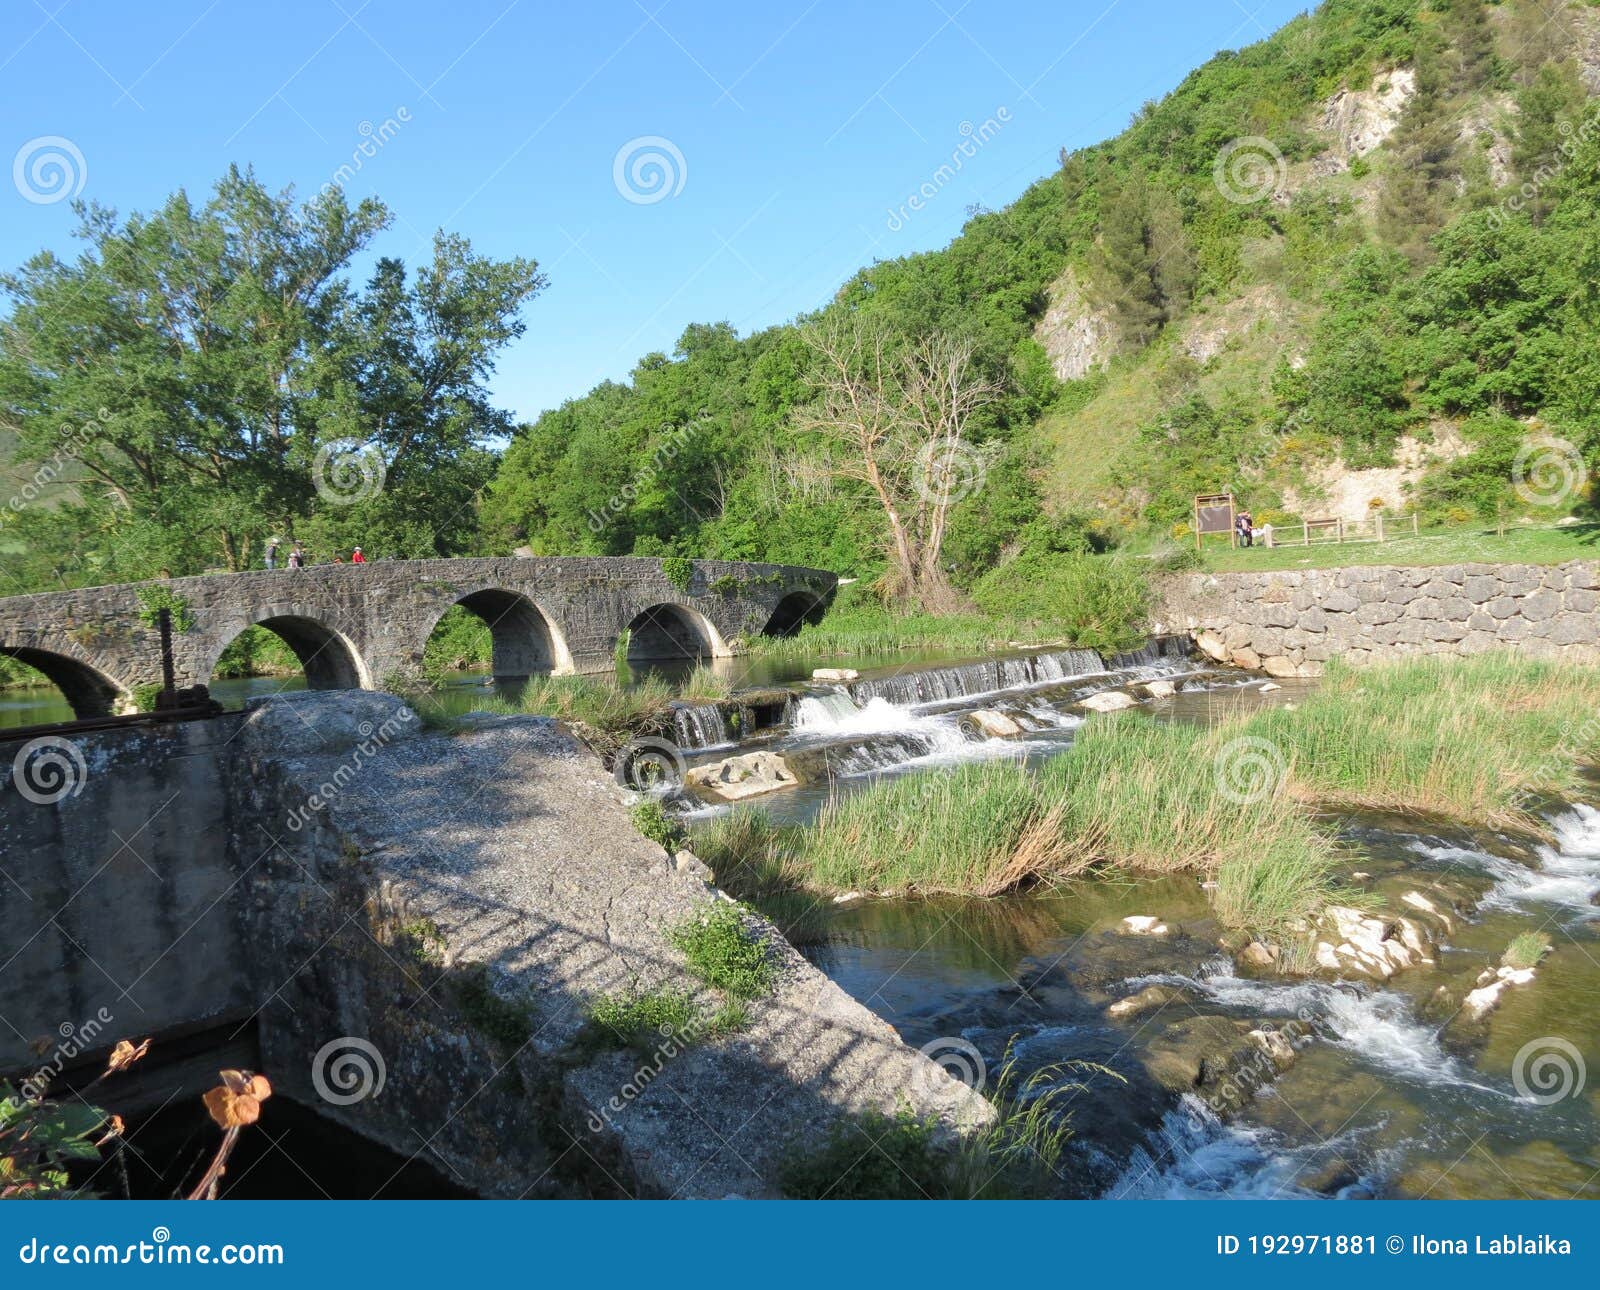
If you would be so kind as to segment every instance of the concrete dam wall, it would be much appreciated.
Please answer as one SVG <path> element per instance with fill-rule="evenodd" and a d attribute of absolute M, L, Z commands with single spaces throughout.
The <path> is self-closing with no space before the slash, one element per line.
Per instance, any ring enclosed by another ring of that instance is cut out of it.
<path fill-rule="evenodd" d="M 53 1063 L 33 1042 L 78 1032 L 73 1050 L 91 1057 L 120 1039 L 155 1035 L 149 1078 L 168 1080 L 163 1095 L 194 1096 L 216 1081 L 217 1053 L 202 1053 L 170 1072 L 159 1063 L 168 1035 L 248 1035 L 257 1065 L 282 1093 L 483 1195 L 597 1194 L 672 1196 L 774 1195 L 781 1163 L 848 1115 L 909 1104 L 953 1131 L 989 1122 L 992 1108 L 815 970 L 762 919 L 745 921 L 767 944 L 777 983 L 736 1028 L 662 1037 L 649 1051 L 588 1043 L 596 998 L 679 990 L 709 1014 L 716 995 L 688 971 L 667 930 L 724 899 L 691 855 L 672 856 L 634 830 L 614 782 L 590 753 L 550 720 L 529 717 L 485 718 L 457 735 L 431 734 L 398 698 L 347 690 L 273 697 L 240 714 L 158 728 L 84 734 L 24 753 L 23 741 L 0 741 L 0 766 L 30 768 L 30 793 L 0 792 L 0 1070 L 20 1080 Z M 53 778 L 40 758 L 64 759 Z"/>

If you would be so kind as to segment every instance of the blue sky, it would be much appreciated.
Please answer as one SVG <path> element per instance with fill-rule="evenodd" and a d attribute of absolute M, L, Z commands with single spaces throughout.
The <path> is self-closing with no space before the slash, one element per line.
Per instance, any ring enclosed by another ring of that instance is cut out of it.
<path fill-rule="evenodd" d="M 253 164 L 263 181 L 312 193 L 351 160 L 370 131 L 389 135 L 345 185 L 352 198 L 378 194 L 397 216 L 376 251 L 418 261 L 437 227 L 465 234 L 485 253 L 536 257 L 551 286 L 526 309 L 527 335 L 503 357 L 493 387 L 501 403 L 528 419 L 606 378 L 624 378 L 642 353 L 669 349 L 687 322 L 728 319 L 744 334 L 821 304 L 860 265 L 948 243 L 972 203 L 1000 207 L 1055 166 L 1058 152 L 1115 134 L 1144 100 L 1163 94 L 1217 50 L 1255 42 L 1306 6 L 1271 0 L 1098 0 L 996 5 L 956 0 L 791 0 L 783 6 L 650 0 L 561 5 L 524 0 L 273 0 L 160 0 L 8 0 L 0 13 L 0 154 L 13 159 L 13 185 L 0 188 L 0 264 L 13 267 L 42 246 L 69 251 L 74 220 L 66 201 L 29 200 L 16 185 L 18 162 L 34 199 L 60 191 L 27 176 L 51 136 L 71 142 L 71 186 L 120 211 L 153 207 L 180 185 L 201 196 L 231 162 Z M 985 140 L 920 211 L 890 217 L 961 145 L 968 127 Z M 631 162 L 649 152 L 665 159 L 670 178 L 648 164 L 630 181 Z"/>

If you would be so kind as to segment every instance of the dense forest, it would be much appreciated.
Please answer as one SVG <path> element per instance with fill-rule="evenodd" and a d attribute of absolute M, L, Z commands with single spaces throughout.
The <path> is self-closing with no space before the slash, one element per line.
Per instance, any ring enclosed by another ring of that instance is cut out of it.
<path fill-rule="evenodd" d="M 630 373 L 519 427 L 492 402 L 488 381 L 545 280 L 532 258 L 498 262 L 441 233 L 427 265 L 383 261 L 358 285 L 349 265 L 391 217 L 375 200 L 351 208 L 335 190 L 304 206 L 245 171 L 230 172 L 202 205 L 180 192 L 152 215 L 84 208 L 77 258 L 42 253 L 0 280 L 10 304 L 0 331 L 0 479 L 17 497 L 0 515 L 5 592 L 258 565 L 266 537 L 297 538 L 320 557 L 360 540 L 372 554 L 597 553 L 764 559 L 825 566 L 924 607 L 996 604 L 1091 552 L 1151 548 L 1184 536 L 1193 492 L 1233 488 L 1260 518 L 1286 517 L 1329 471 L 1389 466 L 1403 450 L 1450 440 L 1398 503 L 1436 523 L 1583 509 L 1600 431 L 1600 119 L 1590 94 L 1600 70 L 1600 9 L 1556 0 L 1331 0 L 1254 46 L 1218 55 L 1109 141 L 1073 153 L 1002 211 L 976 211 L 947 248 L 863 267 L 813 314 L 741 338 L 726 322 L 689 325 L 670 354 L 647 353 Z M 1512 489 L 1531 436 L 1560 444 L 1576 466 L 1577 488 L 1531 498 Z M 1340 111 L 1390 107 L 1367 143 L 1340 141 Z M 1086 362 L 1063 357 L 1062 335 L 1092 338 Z M 872 393 L 871 425 L 844 414 Z"/>

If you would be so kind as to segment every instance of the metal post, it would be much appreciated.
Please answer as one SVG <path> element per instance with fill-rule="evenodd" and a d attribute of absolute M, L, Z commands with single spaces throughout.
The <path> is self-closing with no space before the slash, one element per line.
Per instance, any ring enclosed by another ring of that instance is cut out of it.
<path fill-rule="evenodd" d="M 1376 534 L 1376 541 L 1381 542 L 1385 541 L 1383 516 L 1381 510 L 1374 515 Z"/>
<path fill-rule="evenodd" d="M 170 609 L 164 607 L 158 610 L 158 620 L 163 676 L 163 689 L 168 695 L 175 691 L 175 671 L 173 655 Z"/>

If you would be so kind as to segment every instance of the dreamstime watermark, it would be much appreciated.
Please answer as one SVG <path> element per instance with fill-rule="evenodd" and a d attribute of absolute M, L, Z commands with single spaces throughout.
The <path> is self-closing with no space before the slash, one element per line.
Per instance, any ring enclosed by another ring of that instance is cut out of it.
<path fill-rule="evenodd" d="M 59 481 L 68 466 L 81 460 L 83 451 L 88 444 L 103 433 L 112 415 L 109 409 L 103 407 L 98 410 L 97 419 L 90 419 L 78 425 L 66 423 L 60 427 L 58 445 L 48 458 L 39 463 L 34 473 L 8 501 L 11 511 L 19 512 L 38 498 L 46 488 Z"/>
<path fill-rule="evenodd" d="M 1256 736 L 1240 736 L 1223 745 L 1214 756 L 1213 765 L 1217 789 L 1225 799 L 1238 805 L 1251 805 L 1274 795 L 1283 783 L 1287 772 L 1287 762 L 1281 749 L 1272 741 Z"/>
<path fill-rule="evenodd" d="M 409 107 L 403 105 L 396 108 L 394 114 L 376 126 L 369 120 L 363 120 L 357 128 L 361 140 L 352 151 L 349 161 L 341 164 L 319 191 L 323 194 L 340 191 L 362 171 L 366 162 L 372 160 L 400 131 L 402 127 L 413 120 Z"/>
<path fill-rule="evenodd" d="M 312 472 L 315 490 L 322 499 L 331 505 L 345 506 L 367 501 L 381 493 L 386 481 L 387 465 L 380 450 L 375 446 L 351 437 L 328 441 L 317 449 L 313 459 Z"/>
<path fill-rule="evenodd" d="M 1236 1110 L 1296 1060 L 1299 1050 L 1319 1039 L 1327 1038 L 1325 1021 L 1303 1006 L 1293 1019 L 1277 1023 L 1264 1023 L 1258 1030 L 1251 1032 L 1252 1051 L 1203 1094 L 1206 1101 L 1215 1111 Z"/>
<path fill-rule="evenodd" d="M 79 746 L 72 740 L 58 736 L 45 736 L 28 741 L 15 755 L 12 765 L 12 782 L 23 798 L 37 805 L 53 805 L 67 798 L 80 795 L 88 776 L 87 763 Z"/>
<path fill-rule="evenodd" d="M 1514 493 L 1528 506 L 1558 507 L 1578 490 L 1587 477 L 1587 467 L 1579 448 L 1567 439 L 1551 436 L 1526 439 L 1514 456 L 1511 473 Z"/>
<path fill-rule="evenodd" d="M 680 195 L 686 183 L 687 167 L 683 154 L 669 138 L 651 135 L 633 138 L 622 145 L 614 156 L 612 172 L 613 183 L 619 195 L 632 204 L 647 205 Z"/>
<path fill-rule="evenodd" d="M 50 1083 L 66 1066 L 71 1060 L 94 1047 L 97 1039 L 115 1019 L 109 1008 L 101 1007 L 95 1014 L 80 1025 L 64 1021 L 58 1028 L 59 1041 L 46 1062 L 20 1083 L 18 1092 L 26 1100 L 39 1100 L 47 1095 Z"/>
<path fill-rule="evenodd" d="M 1600 131 L 1600 107 L 1586 114 L 1578 127 L 1564 119 L 1557 120 L 1556 129 L 1563 139 L 1548 159 L 1542 163 L 1515 192 L 1503 199 L 1488 215 L 1490 227 L 1497 230 L 1503 226 L 1509 216 L 1519 213 L 1540 195 L 1546 187 L 1558 177 L 1577 154 L 1580 148 Z"/>
<path fill-rule="evenodd" d="M 966 161 L 976 156 L 980 149 L 995 137 L 1013 117 L 1008 106 L 1001 106 L 978 126 L 964 120 L 957 129 L 962 140 L 951 153 L 949 161 L 941 164 L 897 209 L 891 208 L 887 211 L 886 226 L 892 233 L 901 230 L 913 215 L 923 210 L 961 171 Z"/>
<path fill-rule="evenodd" d="M 1530 1041 L 1517 1052 L 1512 1065 L 1512 1080 L 1518 1095 L 1524 1100 L 1542 1106 L 1548 1106 L 1580 1094 L 1585 1086 L 1587 1073 L 1583 1055 L 1573 1043 L 1559 1036 L 1545 1036 Z"/>
<path fill-rule="evenodd" d="M 662 475 L 665 469 L 710 423 L 709 413 L 703 413 L 683 426 L 675 426 L 665 422 L 656 433 L 657 445 L 648 462 L 600 508 L 591 508 L 588 513 L 587 524 L 592 533 L 599 534 L 637 499 L 638 495 Z"/>
<path fill-rule="evenodd" d="M 84 156 L 74 142 L 62 136 L 49 135 L 33 138 L 24 143 L 14 156 L 12 174 L 14 188 L 24 199 L 34 204 L 47 205 L 78 197 L 87 182 L 88 169 Z"/>
<path fill-rule="evenodd" d="M 305 801 L 290 812 L 285 824 L 290 831 L 299 832 L 311 819 L 312 815 L 322 810 L 345 790 L 371 758 L 418 718 L 409 706 L 403 706 L 376 728 L 369 722 L 361 722 L 357 729 L 361 741 L 355 745 L 352 756 L 341 764 Z"/>
<path fill-rule="evenodd" d="M 341 1036 L 324 1044 L 316 1053 L 311 1064 L 312 1085 L 318 1096 L 331 1105 L 348 1106 L 381 1094 L 386 1082 L 386 1064 L 380 1050 L 368 1040 L 355 1036 Z"/>
<path fill-rule="evenodd" d="M 18 1251 L 18 1261 L 25 1265 L 92 1266 L 284 1265 L 285 1252 L 282 1244 L 249 1244 L 227 1243 L 218 1246 L 172 1242 L 170 1229 L 159 1224 L 151 1232 L 150 1239 L 124 1245 L 105 1242 L 90 1245 L 80 1242 L 68 1243 L 33 1235 Z"/>
<path fill-rule="evenodd" d="M 932 1065 L 919 1064 L 912 1077 L 917 1092 L 924 1096 L 931 1096 L 937 1092 L 941 1082 L 931 1073 L 935 1067 L 949 1078 L 979 1092 L 983 1091 L 987 1082 L 987 1066 L 978 1048 L 965 1038 L 957 1036 L 946 1036 L 934 1039 L 921 1047 L 920 1052 Z"/>
<path fill-rule="evenodd" d="M 950 442 L 936 439 L 926 442 L 917 453 L 912 470 L 913 486 L 922 500 L 931 504 L 953 504 L 982 490 L 987 480 L 988 459 L 980 449 L 963 441 Z"/>
<path fill-rule="evenodd" d="M 1576 761 L 1583 761 L 1586 750 L 1593 747 L 1600 738 L 1600 713 L 1593 713 L 1575 730 L 1569 721 L 1559 727 L 1559 739 L 1555 747 L 1528 778 L 1531 783 L 1548 783 L 1557 778 Z M 1513 810 L 1530 811 L 1539 806 L 1540 794 L 1533 789 L 1521 789 L 1512 795 L 1510 805 Z"/>
<path fill-rule="evenodd" d="M 1220 194 L 1228 200 L 1237 204 L 1252 204 L 1273 196 L 1282 184 L 1288 168 L 1280 149 L 1264 136 L 1243 136 L 1230 141 L 1218 152 L 1213 169 L 1213 181 Z"/>
<path fill-rule="evenodd" d="M 657 1029 L 663 1040 L 613 1096 L 598 1110 L 591 1110 L 587 1119 L 587 1126 L 591 1132 L 599 1133 L 647 1090 L 650 1085 L 663 1071 L 669 1062 L 693 1046 L 718 1020 L 714 1013 L 702 1013 L 680 1027 L 665 1022 Z"/>
<path fill-rule="evenodd" d="M 645 737 L 631 741 L 616 754 L 613 764 L 614 778 L 620 786 L 638 792 L 669 790 L 681 786 L 688 770 L 680 748 L 664 738 Z"/>

